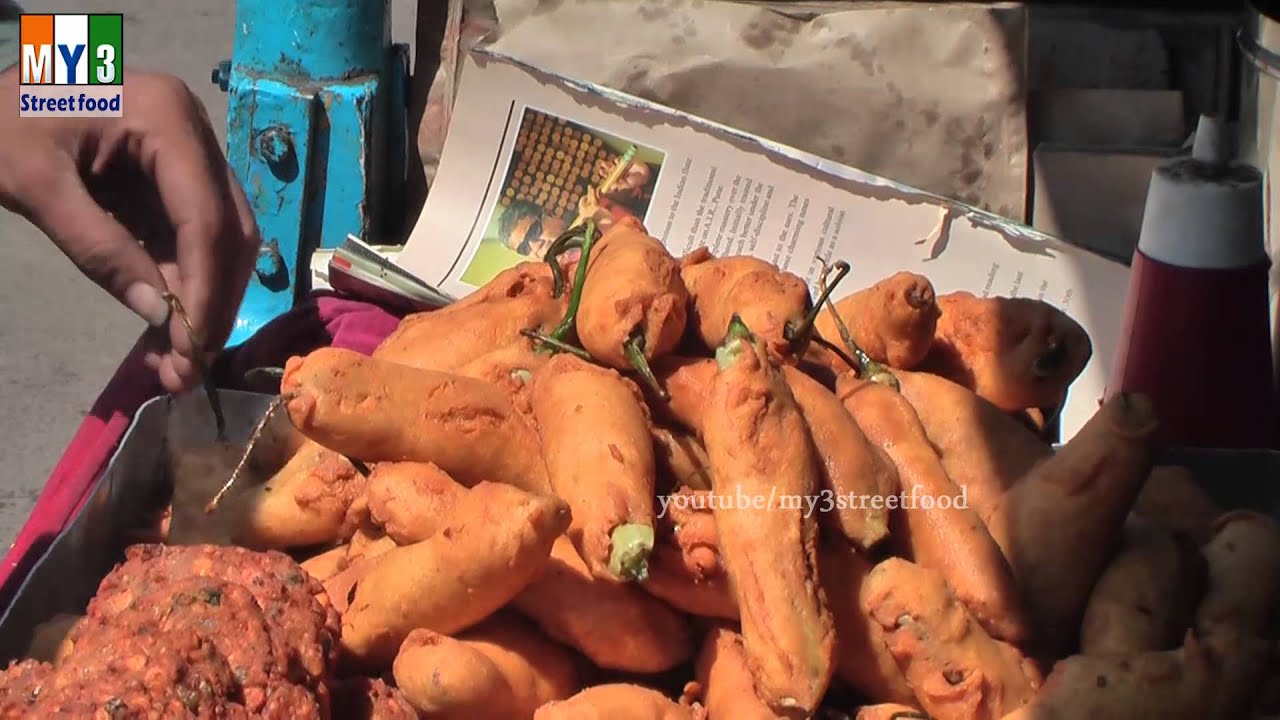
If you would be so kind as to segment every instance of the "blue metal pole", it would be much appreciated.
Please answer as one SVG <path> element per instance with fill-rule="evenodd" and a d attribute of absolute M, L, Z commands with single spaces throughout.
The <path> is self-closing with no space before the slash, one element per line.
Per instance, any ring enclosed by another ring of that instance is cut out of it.
<path fill-rule="evenodd" d="M 238 0 L 232 59 L 214 68 L 213 80 L 228 92 L 227 158 L 245 188 L 263 236 L 263 246 L 228 345 L 238 345 L 269 320 L 285 312 L 310 289 L 310 258 L 315 249 L 338 247 L 349 233 L 366 239 L 396 229 L 389 223 L 401 220 L 400 198 L 405 170 L 405 88 L 408 71 L 407 46 L 390 44 L 390 0 Z"/>

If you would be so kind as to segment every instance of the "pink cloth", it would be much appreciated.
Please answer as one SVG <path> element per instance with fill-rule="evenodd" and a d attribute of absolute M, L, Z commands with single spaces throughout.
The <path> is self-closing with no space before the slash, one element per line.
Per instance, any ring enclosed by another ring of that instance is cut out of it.
<path fill-rule="evenodd" d="M 91 495 L 97 480 L 142 404 L 164 393 L 153 373 L 143 365 L 140 341 L 125 359 L 80 426 L 48 480 L 28 518 L 0 564 L 0 606 L 6 606 L 34 564 Z M 397 327 L 399 317 L 377 306 L 327 293 L 315 293 L 309 301 L 270 322 L 243 345 L 230 349 L 219 361 L 214 373 L 221 387 L 248 389 L 242 379 L 244 370 L 255 367 L 281 367 L 289 356 L 308 352 L 322 346 L 342 347 L 368 354 Z"/>

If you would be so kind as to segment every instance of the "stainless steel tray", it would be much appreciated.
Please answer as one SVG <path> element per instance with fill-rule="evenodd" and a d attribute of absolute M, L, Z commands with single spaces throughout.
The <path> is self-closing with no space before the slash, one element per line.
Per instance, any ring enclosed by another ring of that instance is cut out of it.
<path fill-rule="evenodd" d="M 208 399 L 199 391 L 176 397 L 160 397 L 143 404 L 101 476 L 95 482 L 88 501 L 32 567 L 0 619 L 0 668 L 12 660 L 25 657 L 36 626 L 60 613 L 81 614 L 107 572 L 122 559 L 123 549 L 131 542 L 131 532 L 142 526 L 148 516 L 166 504 L 173 484 L 169 459 L 175 449 L 213 446 L 217 438 Z M 227 440 L 243 447 L 274 396 L 227 390 L 219 392 L 227 424 Z"/>

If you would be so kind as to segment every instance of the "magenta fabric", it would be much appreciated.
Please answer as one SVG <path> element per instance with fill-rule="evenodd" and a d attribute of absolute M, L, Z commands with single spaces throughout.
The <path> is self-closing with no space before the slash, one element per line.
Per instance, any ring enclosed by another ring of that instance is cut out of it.
<path fill-rule="evenodd" d="M 53 471 L 28 518 L 0 564 L 0 601 L 5 607 L 33 565 L 91 495 L 94 485 L 142 404 L 164 393 L 153 373 L 142 364 L 141 342 L 129 353 L 76 432 Z M 326 346 L 341 347 L 368 354 L 396 328 L 400 317 L 377 306 L 331 293 L 315 293 L 310 299 L 265 326 L 246 343 L 225 353 L 214 372 L 220 387 L 249 389 L 243 381 L 244 370 L 256 367 L 282 367 L 288 357 Z"/>

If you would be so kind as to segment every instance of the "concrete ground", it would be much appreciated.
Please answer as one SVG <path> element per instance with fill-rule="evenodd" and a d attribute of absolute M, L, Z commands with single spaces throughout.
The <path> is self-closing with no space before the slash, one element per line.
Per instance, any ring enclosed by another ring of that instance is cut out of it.
<path fill-rule="evenodd" d="M 5 449 L 0 456 L 0 546 L 6 548 L 26 518 L 41 488 L 84 416 L 144 327 L 143 323 L 82 276 L 50 242 L 24 220 L 0 210 L 0 243 L 6 250 L 0 266 L 0 432 Z M 210 68 L 231 54 L 235 2 L 229 0 L 19 0 L 27 12 L 121 12 L 125 14 L 124 46 L 127 65 L 168 71 L 184 79 L 206 104 L 221 139 L 225 140 L 226 97 L 210 80 Z M 394 40 L 412 42 L 414 0 L 393 0 Z"/>

